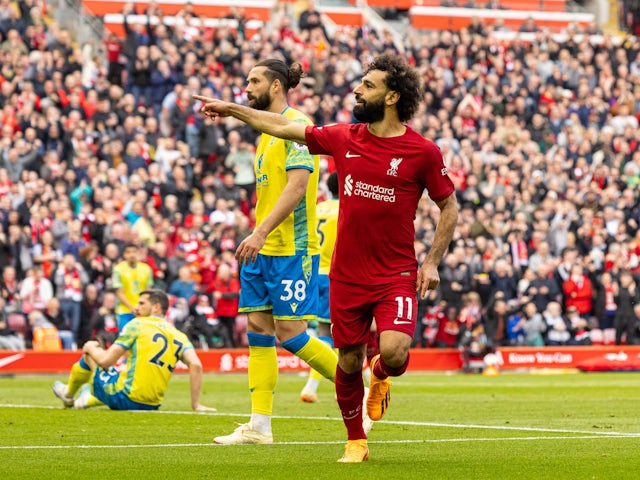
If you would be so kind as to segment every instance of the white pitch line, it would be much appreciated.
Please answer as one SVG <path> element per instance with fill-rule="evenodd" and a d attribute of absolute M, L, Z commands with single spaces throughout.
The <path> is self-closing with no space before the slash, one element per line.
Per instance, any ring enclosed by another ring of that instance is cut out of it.
<path fill-rule="evenodd" d="M 345 440 L 335 441 L 314 442 L 306 441 L 276 442 L 269 445 L 217 445 L 213 443 L 157 444 L 101 445 L 35 445 L 13 446 L 0 446 L 0 450 L 59 450 L 82 449 L 133 449 L 156 448 L 197 448 L 204 447 L 208 448 L 251 447 L 255 448 L 275 446 L 308 445 L 343 445 Z M 639 434 L 631 434 L 626 436 L 616 435 L 607 436 L 597 435 L 572 436 L 524 437 L 486 438 L 462 438 L 440 439 L 396 440 L 369 441 L 369 445 L 378 444 L 412 444 L 423 443 L 427 444 L 448 443 L 497 442 L 512 441 L 568 440 L 601 439 L 640 438 Z"/>
<path fill-rule="evenodd" d="M 570 434 L 609 437 L 615 436 L 626 437 L 635 437 L 640 436 L 640 433 L 628 432 L 576 430 L 535 427 L 525 427 L 498 425 L 462 424 L 453 424 L 433 422 L 401 421 L 385 420 L 379 424 L 440 428 L 493 430 Z M 226 417 L 247 417 L 248 413 L 178 411 L 158 410 L 156 411 L 128 411 L 132 413 L 147 415 L 192 415 Z M 334 417 L 294 416 L 273 415 L 272 419 L 323 421 L 342 422 L 342 418 Z M 0 408 L 50 409 L 62 410 L 60 407 L 33 405 L 0 404 Z"/>

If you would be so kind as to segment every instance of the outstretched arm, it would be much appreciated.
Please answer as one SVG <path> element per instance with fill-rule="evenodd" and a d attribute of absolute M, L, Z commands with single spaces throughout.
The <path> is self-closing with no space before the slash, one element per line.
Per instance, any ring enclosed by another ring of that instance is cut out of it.
<path fill-rule="evenodd" d="M 200 112 L 214 120 L 217 116 L 224 117 L 231 116 L 244 122 L 259 131 L 280 138 L 287 140 L 291 140 L 298 143 L 306 144 L 305 131 L 306 125 L 294 121 L 282 115 L 265 111 L 258 110 L 248 107 L 208 97 L 198 95 L 194 95 L 193 98 L 204 103 Z"/>
<path fill-rule="evenodd" d="M 189 367 L 191 403 L 193 411 L 216 411 L 216 409 L 211 407 L 207 407 L 200 404 L 200 395 L 202 380 L 202 372 L 203 370 L 201 362 L 199 358 L 193 349 L 188 349 L 183 353 L 182 358 L 183 362 Z"/>
<path fill-rule="evenodd" d="M 420 298 L 424 299 L 429 291 L 435 289 L 440 282 L 438 267 L 452 240 L 457 223 L 458 215 L 458 207 L 455 192 L 448 197 L 437 204 L 441 211 L 440 218 L 436 227 L 433 243 L 418 273 L 417 284 L 417 289 L 420 293 Z"/>

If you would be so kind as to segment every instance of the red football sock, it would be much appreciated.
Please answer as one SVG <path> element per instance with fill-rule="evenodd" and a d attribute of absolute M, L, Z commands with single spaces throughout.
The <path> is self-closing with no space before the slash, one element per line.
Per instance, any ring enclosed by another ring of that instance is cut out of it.
<path fill-rule="evenodd" d="M 403 365 L 399 367 L 391 367 L 385 364 L 383 359 L 381 356 L 374 366 L 373 373 L 377 379 L 382 380 L 390 376 L 394 377 L 402 375 L 406 371 L 409 361 L 409 355 Z"/>
<path fill-rule="evenodd" d="M 367 437 L 363 429 L 362 422 L 362 408 L 364 393 L 364 387 L 361 370 L 351 374 L 345 373 L 338 364 L 335 380 L 335 384 L 337 399 L 348 434 L 348 440 L 366 439 Z"/>

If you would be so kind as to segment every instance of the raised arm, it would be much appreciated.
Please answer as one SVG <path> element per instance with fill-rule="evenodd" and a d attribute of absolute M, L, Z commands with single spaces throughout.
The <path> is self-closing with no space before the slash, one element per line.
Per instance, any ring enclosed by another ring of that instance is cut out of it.
<path fill-rule="evenodd" d="M 439 220 L 436 229 L 432 245 L 418 273 L 417 284 L 417 289 L 420 293 L 420 298 L 425 298 L 429 290 L 435 289 L 440 282 L 438 267 L 453 238 L 458 217 L 458 207 L 455 192 L 448 197 L 437 204 L 441 211 Z"/>
<path fill-rule="evenodd" d="M 231 116 L 249 125 L 259 131 L 282 139 L 294 141 L 301 144 L 306 144 L 305 131 L 306 125 L 294 121 L 282 115 L 265 111 L 257 110 L 249 107 L 227 102 L 212 98 L 198 95 L 194 95 L 193 98 L 203 102 L 204 104 L 201 108 L 201 113 L 213 119 L 219 116 L 224 117 Z"/>

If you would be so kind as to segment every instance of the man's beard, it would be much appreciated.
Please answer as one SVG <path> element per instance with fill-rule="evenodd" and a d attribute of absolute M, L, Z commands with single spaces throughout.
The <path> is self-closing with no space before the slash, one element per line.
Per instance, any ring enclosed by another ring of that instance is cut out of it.
<path fill-rule="evenodd" d="M 353 116 L 359 121 L 365 123 L 374 123 L 382 120 L 384 116 L 385 105 L 384 96 L 378 100 L 374 100 L 360 104 L 356 104 L 353 109 Z"/>
<path fill-rule="evenodd" d="M 270 97 L 269 93 L 264 93 L 264 94 L 249 100 L 249 106 L 254 109 L 263 111 L 269 108 L 272 101 L 271 97 Z"/>

